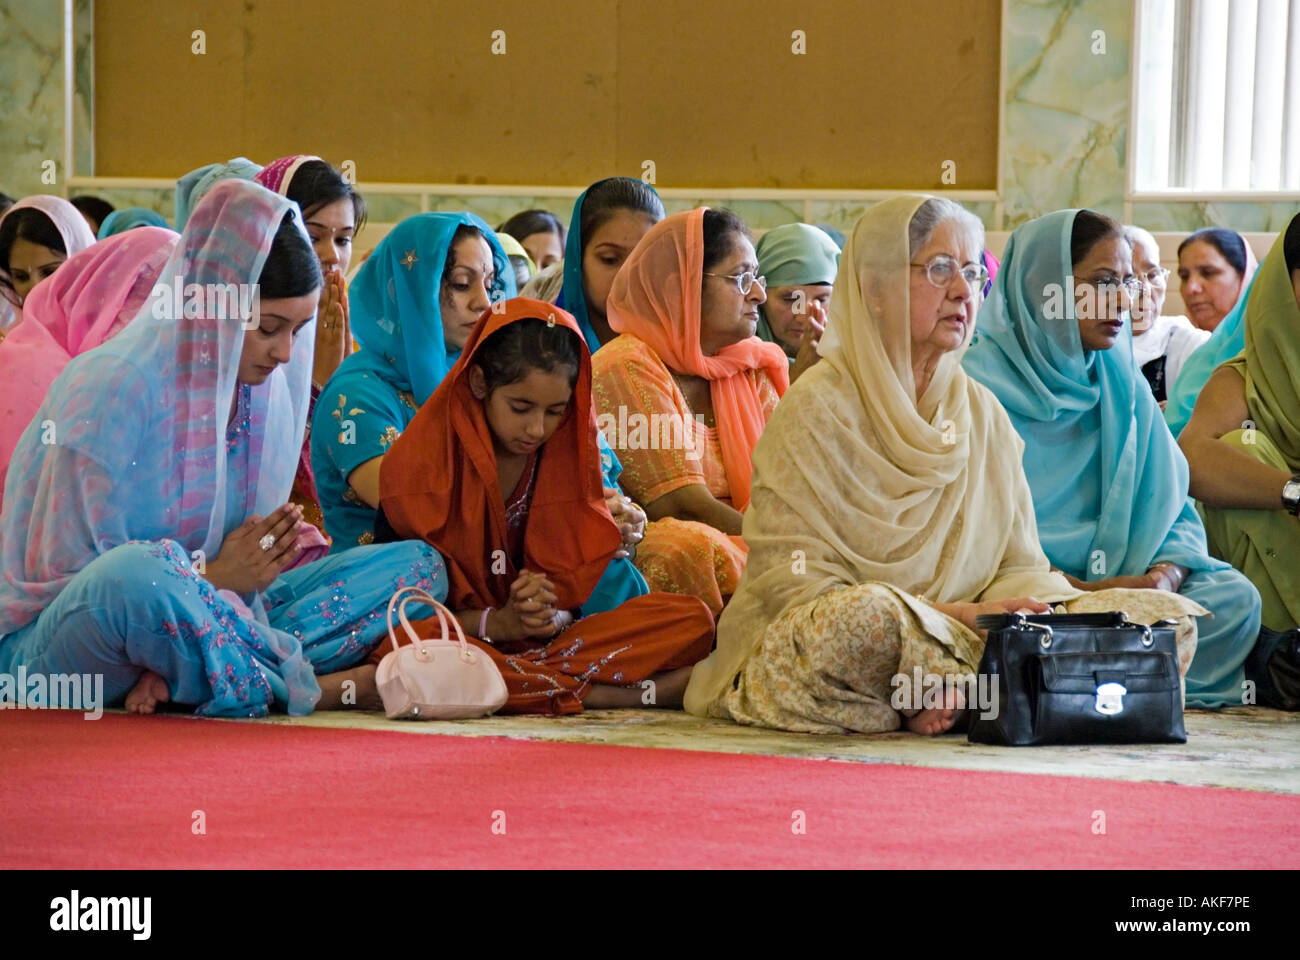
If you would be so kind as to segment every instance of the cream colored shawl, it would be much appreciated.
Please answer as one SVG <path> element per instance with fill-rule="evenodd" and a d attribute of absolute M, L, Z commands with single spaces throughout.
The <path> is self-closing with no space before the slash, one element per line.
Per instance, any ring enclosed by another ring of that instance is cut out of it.
<path fill-rule="evenodd" d="M 1052 603 L 1080 596 L 1050 565 L 1039 544 L 1031 495 L 1021 464 L 1023 444 L 995 397 L 961 370 L 963 347 L 943 357 L 924 395 L 917 402 L 911 365 L 908 224 L 924 196 L 894 198 L 870 208 L 857 222 L 841 256 L 820 363 L 801 376 L 779 404 L 755 449 L 751 504 L 742 528 L 750 555 L 739 588 L 719 620 L 717 650 L 694 669 L 685 700 L 685 710 L 701 716 L 724 694 L 771 624 L 786 611 L 833 590 L 873 581 L 893 587 L 917 614 L 928 633 L 970 632 L 914 597 L 946 603 L 1033 596 Z"/>

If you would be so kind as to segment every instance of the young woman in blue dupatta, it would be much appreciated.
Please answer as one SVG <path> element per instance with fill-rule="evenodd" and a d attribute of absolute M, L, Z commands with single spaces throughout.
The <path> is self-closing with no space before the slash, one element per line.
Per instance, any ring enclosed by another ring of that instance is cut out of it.
<path fill-rule="evenodd" d="M 563 266 L 563 284 L 555 302 L 574 316 L 592 354 L 617 335 L 608 324 L 605 306 L 614 277 L 642 237 L 666 215 L 663 204 L 654 188 L 637 179 L 626 177 L 611 177 L 593 183 L 576 199 L 567 238 Z"/>
<path fill-rule="evenodd" d="M 1118 223 L 1087 210 L 1055 212 L 1020 227 L 1010 238 L 990 300 L 980 313 L 979 330 L 964 359 L 965 369 L 998 397 L 1025 443 L 1024 467 L 1034 499 L 1039 538 L 1048 557 L 1079 589 L 1150 588 L 1153 607 L 1168 606 L 1171 618 L 1184 614 L 1186 600 L 1199 605 L 1197 648 L 1186 677 L 1187 705 L 1210 708 L 1243 703 L 1244 664 L 1259 636 L 1260 596 L 1245 576 L 1208 554 L 1204 528 L 1188 496 L 1189 469 L 1134 361 L 1127 315 L 1138 283 L 1132 274 L 1131 252 Z"/>
<path fill-rule="evenodd" d="M 576 200 L 566 240 L 565 256 L 560 267 L 537 278 L 536 289 L 538 298 L 554 302 L 574 317 L 590 352 L 594 353 L 617 335 L 610 327 L 605 312 L 605 306 L 615 275 L 642 237 L 665 216 L 663 204 L 653 187 L 637 179 L 619 176 L 602 179 L 589 186 Z M 614 491 L 610 495 L 611 511 L 617 516 L 615 497 L 623 497 L 617 482 L 623 467 L 601 433 L 598 438 L 607 491 Z M 563 279 L 557 291 L 552 281 L 557 275 Z"/>
<path fill-rule="evenodd" d="M 506 254 L 485 221 L 470 213 L 424 213 L 402 220 L 377 246 L 349 286 L 350 326 L 360 349 L 344 360 L 322 389 L 311 422 L 311 461 L 324 520 L 335 552 L 371 543 L 377 508 L 379 464 L 391 443 L 397 438 L 454 364 L 480 315 L 494 303 L 515 294 L 513 275 Z"/>
<path fill-rule="evenodd" d="M 297 715 L 340 702 L 342 683 L 362 660 L 386 633 L 385 608 L 393 591 L 413 584 L 445 597 L 446 574 L 437 552 L 421 543 L 393 544 L 305 563 L 325 542 L 287 501 L 304 430 L 321 273 L 293 203 L 255 184 L 236 180 L 216 184 L 194 210 L 149 299 L 123 333 L 69 362 L 19 441 L 6 478 L 0 547 L 0 673 L 103 675 L 105 704 L 147 714 L 166 699 L 214 716 L 261 716 L 273 706 Z"/>

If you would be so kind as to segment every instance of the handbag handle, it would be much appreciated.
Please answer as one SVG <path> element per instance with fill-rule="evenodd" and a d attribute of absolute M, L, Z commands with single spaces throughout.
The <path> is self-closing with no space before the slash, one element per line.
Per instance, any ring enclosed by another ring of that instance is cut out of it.
<path fill-rule="evenodd" d="M 1022 630 L 1040 633 L 1039 644 L 1043 650 L 1048 650 L 1052 646 L 1054 635 L 1052 627 L 1045 623 L 1036 622 L 1017 612 L 1009 615 L 1011 620 L 1005 624 L 1005 628 Z M 1133 622 L 1126 613 L 1118 613 L 1121 622 L 1117 626 L 1121 628 L 1131 627 L 1140 630 L 1142 634 L 1141 642 L 1143 646 L 1148 648 L 1154 645 L 1154 636 L 1150 626 Z"/>
<path fill-rule="evenodd" d="M 421 647 L 426 641 L 416 635 L 406 615 L 406 604 L 412 601 L 419 601 L 432 607 L 439 620 L 442 638 L 449 640 L 449 635 L 454 628 L 460 648 L 460 658 L 466 662 L 473 662 L 474 658 L 458 618 L 433 597 L 421 588 L 410 586 L 399 589 L 390 599 L 387 612 L 388 630 L 395 649 L 400 646 L 393 628 L 392 617 L 395 606 L 402 627 L 413 646 Z"/>

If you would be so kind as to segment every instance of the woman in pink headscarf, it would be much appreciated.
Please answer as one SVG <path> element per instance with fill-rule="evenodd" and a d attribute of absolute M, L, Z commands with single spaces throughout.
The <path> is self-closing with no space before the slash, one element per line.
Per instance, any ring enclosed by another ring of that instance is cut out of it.
<path fill-rule="evenodd" d="M 68 259 L 50 279 L 37 285 L 23 304 L 24 321 L 0 345 L 0 380 L 6 387 L 0 407 L 0 494 L 13 449 L 50 386 L 74 357 L 91 350 L 118 333 L 146 300 L 177 240 L 177 234 L 157 226 L 143 226 L 89 247 Z"/>
<path fill-rule="evenodd" d="M 7 387 L 0 405 L 0 489 L 17 441 L 45 397 L 50 385 L 72 358 L 96 347 L 117 334 L 144 304 L 179 237 L 171 229 L 143 227 L 109 238 L 69 257 L 52 277 L 36 286 L 24 302 L 24 321 L 0 345 L 0 381 Z"/>
<path fill-rule="evenodd" d="M 54 273 L 69 257 L 92 245 L 96 240 L 82 214 L 68 201 L 51 195 L 35 195 L 21 200 L 9 208 L 0 219 L 0 295 L 4 302 L 0 306 L 0 339 L 21 321 L 24 299 L 38 283 Z"/>
<path fill-rule="evenodd" d="M 274 160 L 254 178 L 256 182 L 297 203 L 325 278 L 319 306 L 308 425 L 290 500 L 304 508 L 304 518 L 324 532 L 324 522 L 310 457 L 312 413 L 322 388 L 354 348 L 350 327 L 347 291 L 344 278 L 351 261 L 353 239 L 366 220 L 365 200 L 340 173 L 321 158 L 311 155 L 294 155 Z"/>

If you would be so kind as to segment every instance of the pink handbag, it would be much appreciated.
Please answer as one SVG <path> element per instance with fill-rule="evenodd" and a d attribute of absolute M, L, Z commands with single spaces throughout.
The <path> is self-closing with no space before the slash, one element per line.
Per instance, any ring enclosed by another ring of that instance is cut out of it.
<path fill-rule="evenodd" d="M 456 616 L 426 592 L 416 587 L 406 587 L 393 594 L 387 612 L 388 632 L 395 648 L 383 657 L 376 671 L 376 684 L 389 719 L 458 719 L 488 716 L 505 704 L 508 694 L 505 682 L 497 666 L 489 656 L 469 644 Z M 433 607 L 440 623 L 441 637 L 421 640 L 414 632 L 405 613 L 406 603 L 416 601 Z M 410 643 L 400 646 L 393 624 L 394 608 Z M 449 639 L 453 628 L 458 639 Z"/>

